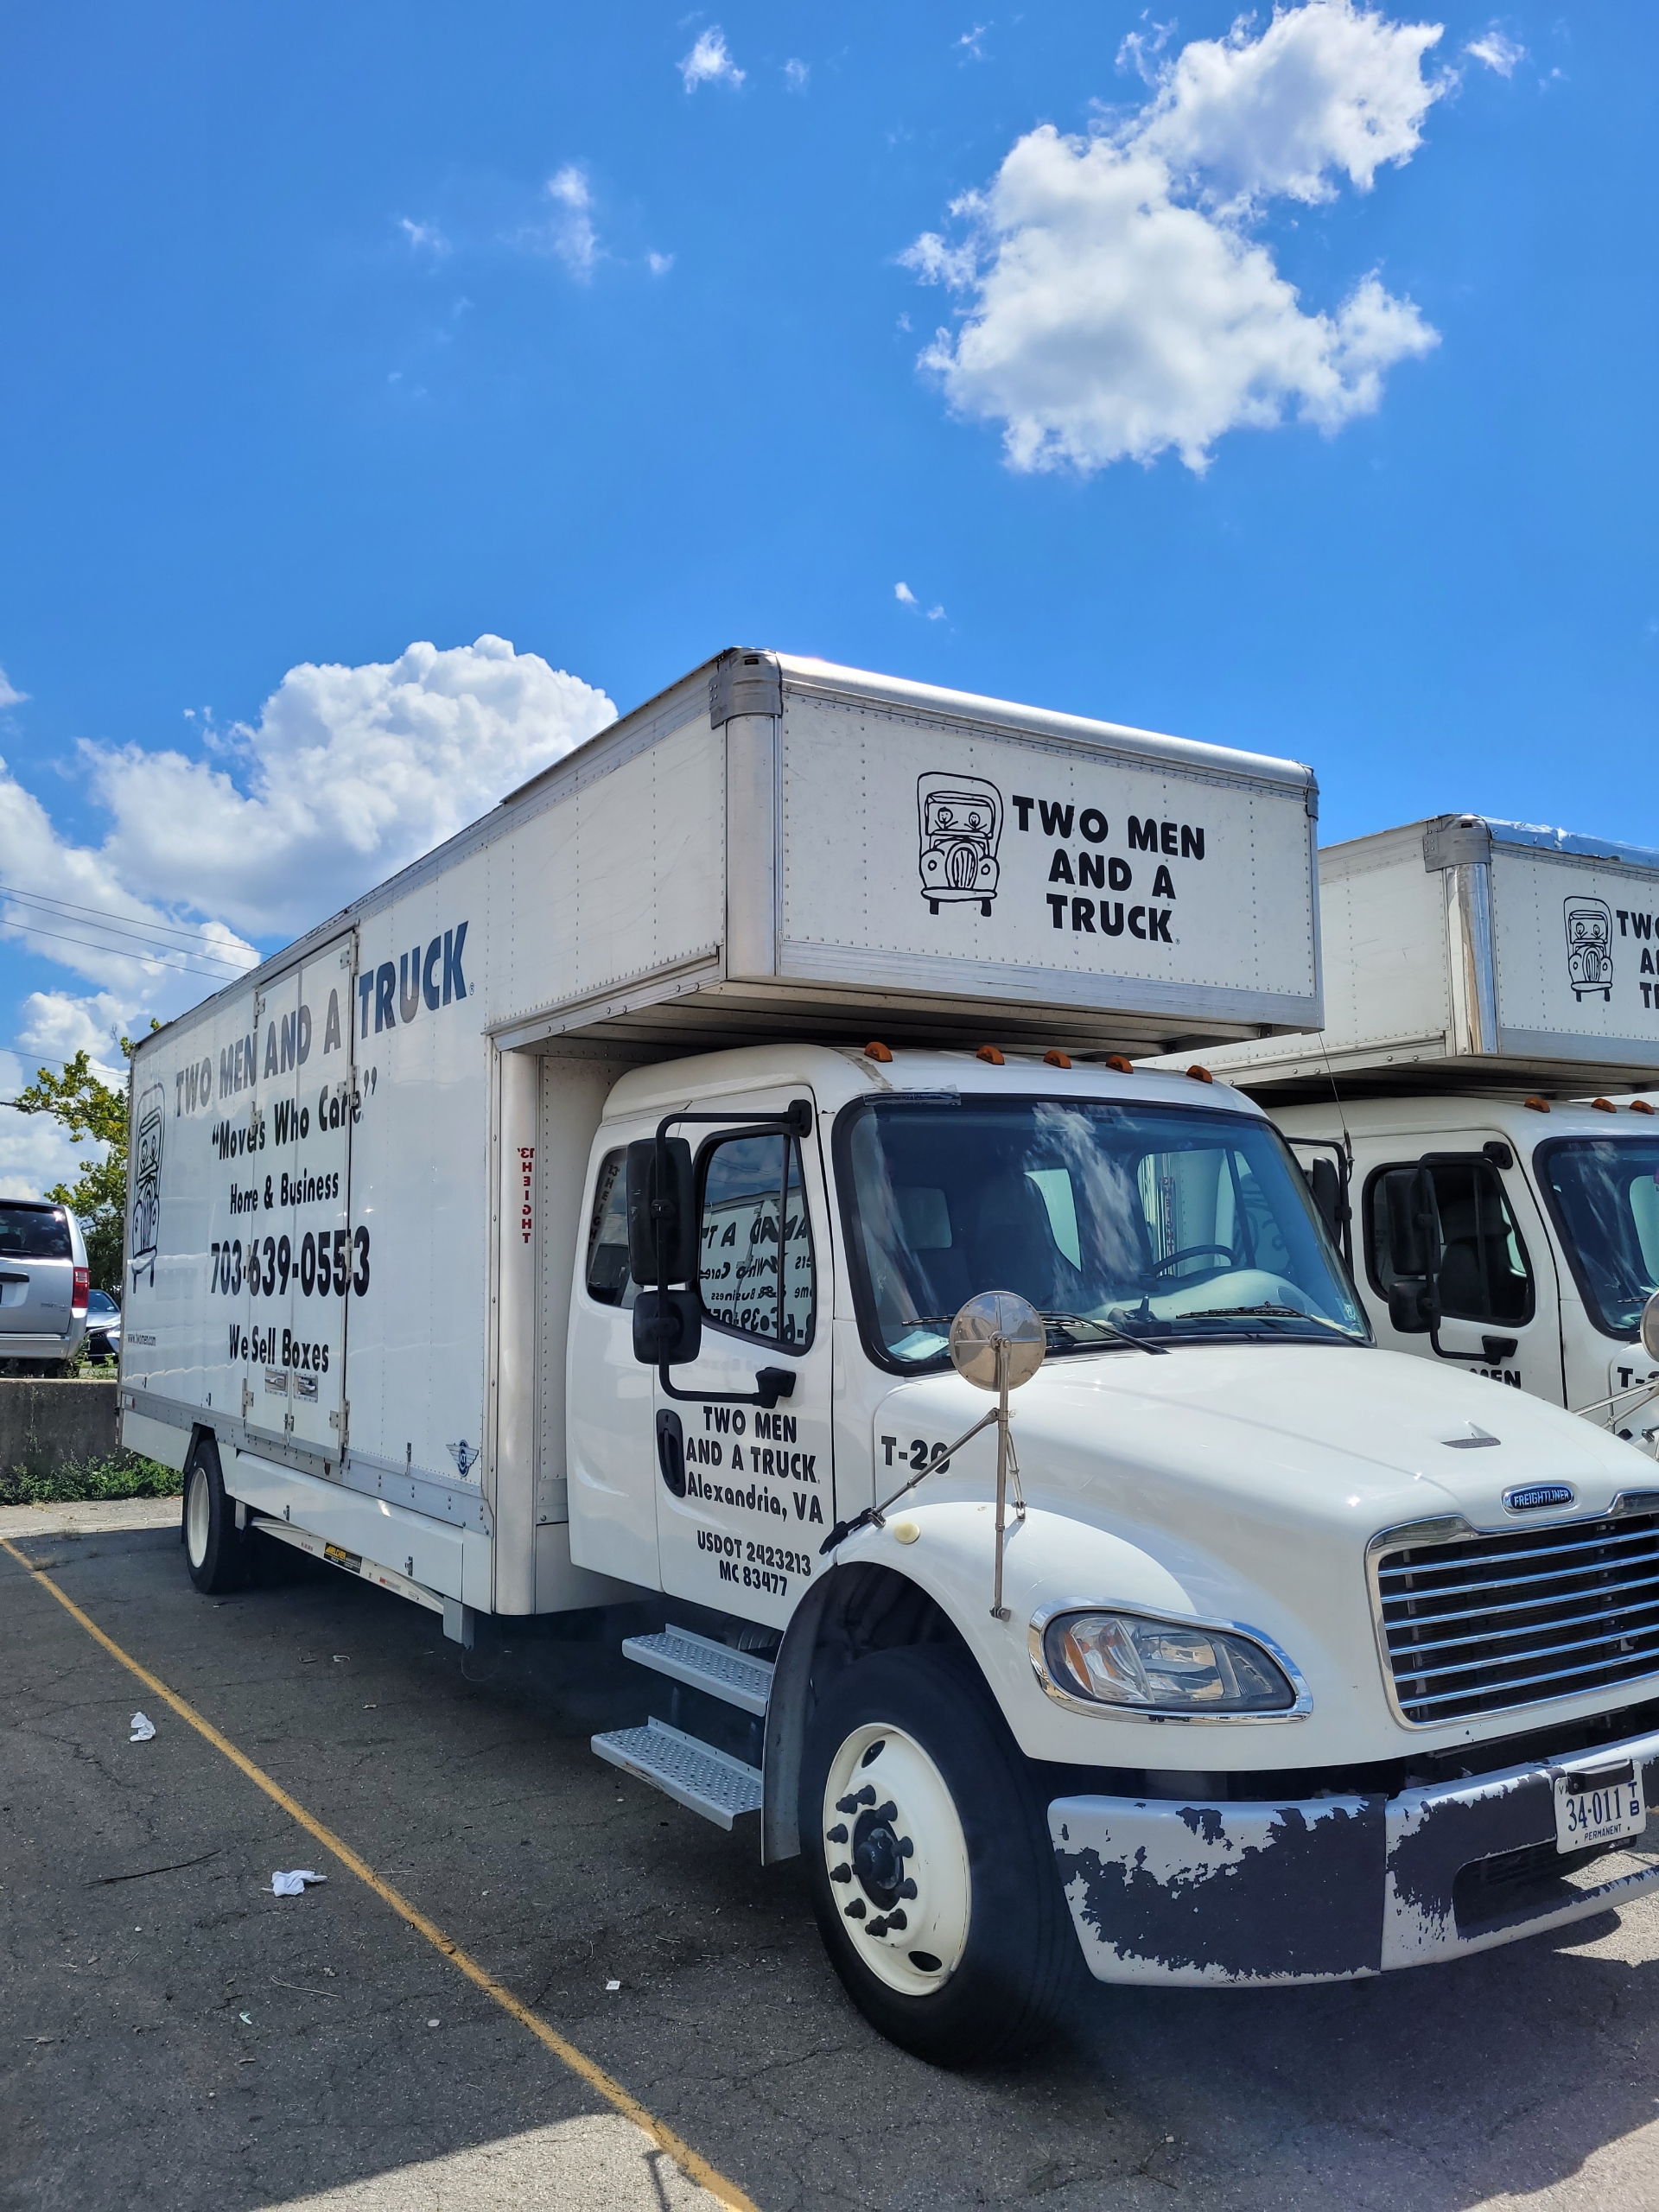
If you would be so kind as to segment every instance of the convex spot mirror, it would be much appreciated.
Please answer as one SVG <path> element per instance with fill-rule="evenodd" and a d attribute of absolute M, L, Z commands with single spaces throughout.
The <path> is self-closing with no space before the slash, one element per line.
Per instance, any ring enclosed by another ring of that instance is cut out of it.
<path fill-rule="evenodd" d="M 1645 1305 L 1640 1321 L 1640 1335 L 1643 1348 L 1649 1358 L 1659 1363 L 1659 1291 L 1656 1291 Z"/>
<path fill-rule="evenodd" d="M 1394 1329 L 1402 1333 L 1428 1333 L 1438 1326 L 1440 1315 L 1437 1279 L 1444 1255 L 1443 1237 L 1433 1175 L 1426 1166 L 1392 1170 L 1382 1178 L 1389 1256 L 1393 1280 L 1389 1293 L 1389 1319 Z"/>
<path fill-rule="evenodd" d="M 630 1273 L 638 1286 L 696 1283 L 698 1269 L 694 1168 L 690 1142 L 681 1137 L 665 1140 L 666 1173 L 659 1189 L 658 1139 L 645 1138 L 629 1143 L 626 1157 L 626 1205 Z M 661 1233 L 663 1267 L 659 1279 L 658 1260 L 659 1230 Z"/>
<path fill-rule="evenodd" d="M 638 1362 L 655 1367 L 664 1363 L 680 1364 L 694 1362 L 700 1355 L 702 1316 L 698 1292 L 694 1288 L 653 1288 L 639 1292 L 632 1313 L 633 1354 Z"/>
<path fill-rule="evenodd" d="M 966 1381 L 987 1391 L 998 1391 L 1005 1378 L 999 1372 L 999 1348 L 1006 1350 L 1006 1385 L 1010 1390 L 1029 1381 L 1043 1363 L 1046 1347 L 1046 1329 L 1040 1315 L 1030 1303 L 1017 1294 L 1002 1290 L 977 1294 L 960 1308 L 950 1326 L 949 1354 L 957 1373 Z"/>

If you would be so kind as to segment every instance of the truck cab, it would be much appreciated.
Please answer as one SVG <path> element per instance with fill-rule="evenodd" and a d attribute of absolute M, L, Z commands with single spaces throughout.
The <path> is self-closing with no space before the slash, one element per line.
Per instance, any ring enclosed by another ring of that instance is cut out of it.
<path fill-rule="evenodd" d="M 995 1983 L 1028 2010 L 1059 1946 L 1044 1907 L 1062 1892 L 1087 1965 L 1102 1980 L 1189 1985 L 1323 1980 L 1460 1955 L 1643 1887 L 1659 1868 L 1605 1840 L 1575 1888 L 1557 1875 L 1556 1776 L 1624 1772 L 1624 1738 L 1659 1725 L 1637 1687 L 1659 1663 L 1659 1608 L 1620 1620 L 1617 1643 L 1573 1600 L 1614 1560 L 1641 1603 L 1659 1573 L 1659 1492 L 1630 1447 L 1522 1394 L 1382 1348 L 1294 1151 L 1258 1105 L 1205 1077 L 1126 1073 L 1049 1056 L 906 1051 L 772 1046 L 660 1065 L 623 1077 L 608 1099 L 588 1160 L 586 1243 L 571 1300 L 569 1378 L 571 1557 L 706 1610 L 631 1651 L 677 1684 L 675 1718 L 595 1738 L 599 1754 L 718 1820 L 759 1810 L 763 1856 L 804 1855 L 824 1940 L 853 1996 L 886 2031 L 935 2057 L 977 2048 L 963 2009 Z M 691 1128 L 687 1288 L 698 1310 L 694 1357 L 661 1361 L 630 1271 L 628 1187 L 667 1126 Z M 1010 1411 L 1018 1477 L 999 1536 L 997 1465 L 980 1393 L 952 1366 L 952 1316 L 992 1289 L 1026 1301 L 1040 1323 L 1044 1357 Z M 734 1665 L 765 1713 L 749 1761 L 696 1734 L 683 1707 L 720 1696 Z M 995 1862 L 1002 1935 L 978 1937 L 966 1897 Z M 972 1724 L 988 1692 L 1017 1757 L 998 1766 Z M 1051 1890 L 1032 1834 L 1047 1834 L 1061 1882 Z M 1621 1836 L 1647 1813 L 1627 1794 Z"/>
<path fill-rule="evenodd" d="M 1659 1408 L 1647 1402 L 1659 1373 L 1641 1343 L 1640 1318 L 1659 1284 L 1659 1121 L 1646 1101 L 1560 1102 L 1497 1094 L 1360 1098 L 1334 1109 L 1309 1105 L 1277 1109 L 1275 1119 L 1304 1160 L 1335 1144 L 1351 1149 L 1351 1243 L 1355 1280 L 1379 1344 L 1426 1355 L 1589 1415 L 1650 1452 L 1659 1428 Z M 1415 1314 L 1402 1327 L 1389 1299 L 1402 1270 L 1391 1243 L 1386 1178 L 1417 1167 L 1428 1177 L 1440 1225 L 1442 1254 L 1433 1274 L 1440 1319 L 1433 1331 Z"/>

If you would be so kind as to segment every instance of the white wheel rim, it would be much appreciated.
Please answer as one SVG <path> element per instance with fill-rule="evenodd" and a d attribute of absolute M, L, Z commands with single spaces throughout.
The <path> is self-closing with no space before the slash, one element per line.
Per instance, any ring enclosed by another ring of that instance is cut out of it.
<path fill-rule="evenodd" d="M 199 1569 L 204 1563 L 207 1548 L 210 1519 L 209 1484 L 204 1470 L 199 1465 L 192 1471 L 186 1503 L 186 1537 L 188 1555 L 192 1567 Z"/>
<path fill-rule="evenodd" d="M 941 1988 L 961 1962 L 967 1943 L 972 1901 L 966 1839 L 950 1789 L 927 1751 L 902 1729 L 869 1723 L 847 1737 L 832 1761 L 826 1783 L 821 1834 L 831 1890 L 858 1956 L 886 1985 L 904 1995 L 924 1996 Z"/>

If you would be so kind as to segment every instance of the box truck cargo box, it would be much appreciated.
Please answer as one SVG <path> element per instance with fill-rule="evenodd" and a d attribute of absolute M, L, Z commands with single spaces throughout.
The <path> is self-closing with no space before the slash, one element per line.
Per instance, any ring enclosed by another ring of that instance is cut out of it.
<path fill-rule="evenodd" d="M 1330 1980 L 1460 1955 L 1644 1889 L 1647 1758 L 1659 1751 L 1659 1638 L 1596 1596 L 1573 1663 L 1556 1665 L 1544 1608 L 1497 1641 L 1444 1597 L 1471 1572 L 1497 1614 L 1541 1540 L 1568 1569 L 1659 1546 L 1650 1465 L 1623 1441 L 1520 1395 L 1377 1350 L 1311 1190 L 1262 1109 L 1191 1067 L 1139 1074 L 1129 1055 L 1319 1027 L 1311 772 L 1297 766 L 772 654 L 728 652 L 617 723 L 440 849 L 137 1049 L 122 1381 L 124 1439 L 184 1470 L 184 1555 L 199 1589 L 231 1586 L 257 1543 L 285 1541 L 431 1610 L 464 1642 L 478 1618 L 650 1599 L 658 1625 L 623 1644 L 640 1669 L 639 1724 L 595 1738 L 595 1752 L 724 1827 L 754 1827 L 766 1859 L 801 1854 L 823 1941 L 852 1997 L 883 2033 L 947 2063 L 1021 2041 L 1066 2005 L 1077 1948 L 1097 1978 L 1189 1984 Z M 1560 1851 L 1587 1876 L 1471 1887 L 1465 1870 Z"/>
<path fill-rule="evenodd" d="M 1288 1100 L 1328 1097 L 1333 1075 L 1349 1096 L 1363 1090 L 1507 1084 L 1562 1097 L 1659 1082 L 1659 854 L 1605 840 L 1477 817 L 1447 815 L 1324 849 L 1318 858 L 1326 1015 L 1320 1035 L 1277 1036 L 1231 1047 L 1215 1058 L 1215 1069 L 1262 1096 Z"/>

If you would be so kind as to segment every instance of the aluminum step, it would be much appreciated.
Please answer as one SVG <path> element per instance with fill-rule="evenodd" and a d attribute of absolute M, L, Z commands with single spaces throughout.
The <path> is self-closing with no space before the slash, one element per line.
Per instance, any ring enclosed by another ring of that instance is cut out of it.
<path fill-rule="evenodd" d="M 737 1817 L 761 1808 L 762 1777 L 760 1770 L 654 1719 L 643 1726 L 594 1736 L 590 1745 L 598 1757 L 652 1784 L 683 1806 L 730 1832 Z"/>
<path fill-rule="evenodd" d="M 621 1648 L 625 1656 L 674 1681 L 696 1688 L 755 1716 L 766 1714 L 774 1669 L 772 1662 L 753 1654 L 741 1652 L 683 1629 L 671 1626 L 659 1633 L 624 1639 Z"/>

